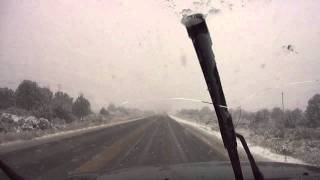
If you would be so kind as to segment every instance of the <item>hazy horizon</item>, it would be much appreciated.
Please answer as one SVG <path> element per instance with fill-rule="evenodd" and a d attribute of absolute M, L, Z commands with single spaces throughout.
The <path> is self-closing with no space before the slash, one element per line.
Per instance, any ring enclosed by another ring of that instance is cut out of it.
<path fill-rule="evenodd" d="M 320 1 L 285 0 L 281 1 L 237 1 L 231 5 L 230 1 L 190 1 L 185 4 L 183 0 L 153 1 L 144 0 L 134 1 L 60 1 L 42 0 L 25 1 L 0 1 L 0 86 L 15 89 L 23 79 L 29 79 L 37 82 L 42 86 L 50 87 L 52 91 L 62 90 L 75 97 L 81 92 L 88 98 L 95 110 L 112 102 L 118 105 L 127 102 L 126 106 L 145 109 L 170 110 L 193 107 L 198 108 L 207 104 L 192 101 L 166 100 L 168 98 L 186 98 L 210 101 L 210 99 L 195 51 L 184 27 L 180 22 L 182 9 L 190 9 L 183 12 L 210 12 L 206 18 L 213 43 L 213 47 L 228 106 L 235 108 L 241 105 L 245 109 L 252 110 L 281 106 L 281 91 L 285 94 L 285 108 L 305 108 L 309 98 L 320 91 L 319 81 L 320 57 Z"/>

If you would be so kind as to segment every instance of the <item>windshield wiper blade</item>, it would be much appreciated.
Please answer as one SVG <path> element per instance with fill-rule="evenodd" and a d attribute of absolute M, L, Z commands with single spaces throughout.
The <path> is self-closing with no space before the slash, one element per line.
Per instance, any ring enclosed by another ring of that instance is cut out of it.
<path fill-rule="evenodd" d="M 231 162 L 235 177 L 238 180 L 243 180 L 243 176 L 241 168 L 240 161 L 237 149 L 237 145 L 236 136 L 233 123 L 232 118 L 228 110 L 220 79 L 215 60 L 214 54 L 212 50 L 212 43 L 210 35 L 204 18 L 202 14 L 196 14 L 192 15 L 186 16 L 182 19 L 182 23 L 186 26 L 189 37 L 191 38 L 202 70 L 203 72 L 208 89 L 218 120 L 220 130 L 222 138 L 225 148 L 226 148 Z"/>

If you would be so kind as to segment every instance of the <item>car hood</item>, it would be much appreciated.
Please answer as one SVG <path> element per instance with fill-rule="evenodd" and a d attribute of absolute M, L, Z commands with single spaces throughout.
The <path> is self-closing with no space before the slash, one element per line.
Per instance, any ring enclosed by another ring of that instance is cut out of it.
<path fill-rule="evenodd" d="M 200 163 L 194 163 L 182 164 L 163 166 L 149 166 L 129 168 L 115 170 L 107 172 L 99 173 L 95 173 L 75 174 L 67 178 L 67 180 L 123 180 L 127 179 L 134 180 L 173 180 L 178 179 L 191 180 L 202 179 L 200 180 L 215 179 L 234 179 L 234 177 L 230 162 L 202 162 Z M 266 179 L 320 179 L 320 168 L 318 167 L 303 165 L 283 163 L 271 162 L 259 162 L 257 163 L 265 178 Z M 250 165 L 248 162 L 241 162 L 243 174 L 245 179 L 254 179 L 252 173 Z"/>

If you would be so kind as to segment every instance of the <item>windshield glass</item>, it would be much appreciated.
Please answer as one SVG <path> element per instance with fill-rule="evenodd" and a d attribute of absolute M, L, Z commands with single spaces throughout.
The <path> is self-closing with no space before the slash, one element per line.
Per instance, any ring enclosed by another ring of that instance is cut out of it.
<path fill-rule="evenodd" d="M 63 179 L 74 174 L 91 173 L 102 174 L 125 168 L 153 167 L 206 162 L 229 162 L 229 157 L 221 140 L 219 124 L 194 46 L 181 19 L 185 16 L 197 13 L 203 14 L 211 37 L 213 51 L 227 105 L 236 131 L 244 136 L 256 161 L 281 162 L 319 166 L 320 162 L 320 60 L 320 28 L 319 1 L 284 0 L 280 1 L 263 0 L 259 1 L 196 0 L 192 1 L 172 0 L 141 0 L 79 1 L 24 0 L 20 1 L 0 1 L 0 159 L 18 174 L 27 179 Z M 249 161 L 239 141 L 238 150 L 241 161 Z M 227 167 L 232 175 L 231 165 L 226 163 Z"/>

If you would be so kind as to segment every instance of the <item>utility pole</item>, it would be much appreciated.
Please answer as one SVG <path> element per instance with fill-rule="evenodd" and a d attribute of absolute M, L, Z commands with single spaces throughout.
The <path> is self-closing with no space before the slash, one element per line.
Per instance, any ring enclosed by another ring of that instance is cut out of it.
<path fill-rule="evenodd" d="M 283 90 L 281 94 L 282 96 L 282 108 L 284 114 L 284 95 Z M 284 116 L 283 115 L 283 117 L 284 117 Z"/>
<path fill-rule="evenodd" d="M 284 100 L 284 93 L 283 90 L 281 94 L 282 98 L 282 106 L 283 114 L 282 116 L 283 118 L 282 117 L 283 121 L 284 123 L 286 121 L 285 116 Z M 287 144 L 285 143 L 283 147 L 284 147 L 284 154 L 285 158 L 284 161 L 287 162 Z"/>

